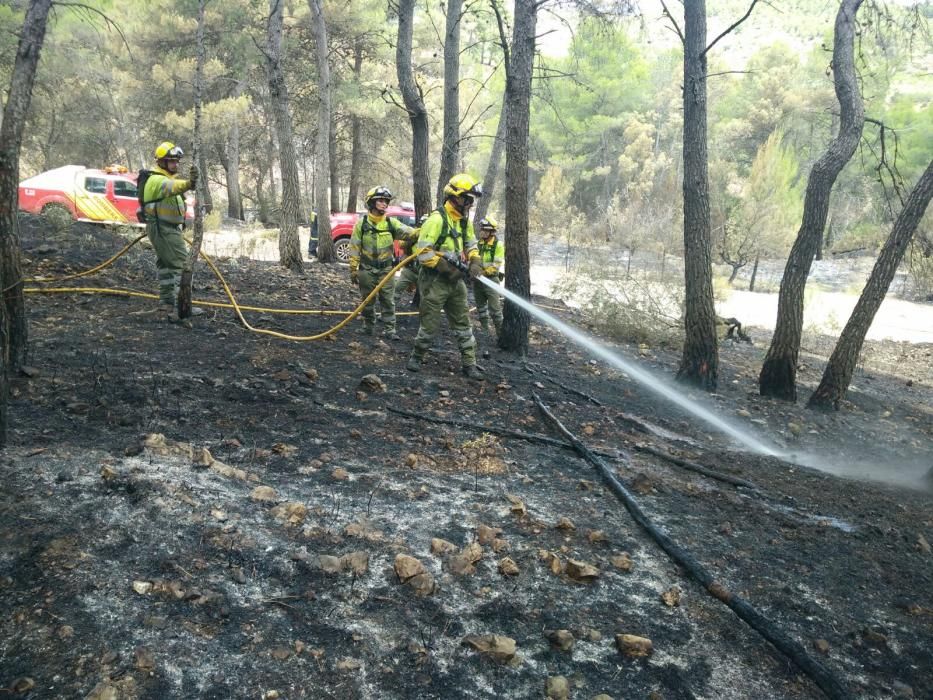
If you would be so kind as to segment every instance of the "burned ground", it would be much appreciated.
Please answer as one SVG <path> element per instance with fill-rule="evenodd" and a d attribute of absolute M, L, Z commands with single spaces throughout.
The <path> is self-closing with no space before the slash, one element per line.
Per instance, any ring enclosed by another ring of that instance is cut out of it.
<path fill-rule="evenodd" d="M 570 449 L 482 432 L 483 424 L 558 438 L 531 401 L 536 393 L 573 432 L 602 454 L 650 516 L 729 588 L 742 596 L 835 674 L 853 698 L 930 697 L 933 692 L 933 506 L 921 474 L 933 464 L 929 347 L 898 346 L 898 375 L 862 372 L 843 412 L 825 414 L 757 398 L 753 387 L 764 344 L 722 346 L 722 390 L 709 400 L 719 412 L 818 465 L 889 472 L 900 485 L 845 479 L 782 460 L 743 453 L 618 373 L 596 363 L 550 330 L 534 325 L 528 363 L 500 352 L 480 333 L 487 381 L 474 384 L 460 377 L 455 349 L 447 338 L 418 375 L 403 369 L 417 319 L 401 319 L 402 342 L 387 343 L 345 330 L 331 340 L 300 344 L 247 333 L 229 311 L 211 308 L 188 329 L 162 321 L 150 300 L 105 295 L 29 294 L 29 367 L 13 383 L 10 442 L 2 457 L 4 487 L 0 501 L 0 685 L 31 698 L 204 698 L 543 697 L 550 677 L 564 676 L 571 697 L 736 698 L 817 698 L 823 694 L 802 672 L 671 562 L 603 485 L 595 471 Z M 355 298 L 343 268 L 312 266 L 302 279 L 269 264 L 233 259 L 218 261 L 240 302 L 271 308 L 350 308 Z M 56 276 L 94 266 L 120 249 L 126 240 L 101 228 L 77 226 L 54 237 L 35 219 L 24 219 L 26 274 Z M 108 270 L 70 285 L 154 290 L 153 253 L 138 246 Z M 249 316 L 252 324 L 305 336 L 331 326 L 339 317 L 294 317 L 261 312 Z M 640 364 L 669 376 L 677 353 L 617 345 Z M 696 473 L 645 450 L 653 447 L 755 485 L 752 490 Z M 621 654 L 616 635 L 650 638 L 653 652 L 644 657 Z M 194 298 L 223 301 L 219 283 L 198 269 Z M 390 408 L 474 425 L 457 427 L 406 418 Z M 809 358 L 800 380 L 816 384 L 821 360 Z"/>

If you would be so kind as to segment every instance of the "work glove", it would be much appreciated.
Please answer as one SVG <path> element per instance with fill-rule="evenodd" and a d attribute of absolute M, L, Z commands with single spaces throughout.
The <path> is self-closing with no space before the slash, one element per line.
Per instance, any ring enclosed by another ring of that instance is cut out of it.
<path fill-rule="evenodd" d="M 452 282 L 456 282 L 462 278 L 461 272 L 444 258 L 439 258 L 435 269 L 439 275 Z"/>
<path fill-rule="evenodd" d="M 199 177 L 199 172 L 196 166 L 192 165 L 189 169 L 188 188 L 194 190 L 196 187 Z"/>
<path fill-rule="evenodd" d="M 469 267 L 469 274 L 471 278 L 476 279 L 483 276 L 484 270 L 479 258 L 475 257 L 470 260 Z"/>
<path fill-rule="evenodd" d="M 350 271 L 350 279 L 351 283 L 355 286 L 359 286 L 359 276 L 357 270 Z"/>

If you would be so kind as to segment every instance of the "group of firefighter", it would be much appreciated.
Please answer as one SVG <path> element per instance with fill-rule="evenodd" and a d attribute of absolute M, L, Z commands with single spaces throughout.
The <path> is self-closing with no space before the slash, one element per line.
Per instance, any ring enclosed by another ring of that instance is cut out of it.
<path fill-rule="evenodd" d="M 418 229 L 410 227 L 385 214 L 393 196 L 388 187 L 376 186 L 366 194 L 367 213 L 356 223 L 350 241 L 350 278 L 365 299 L 395 265 L 395 241 L 400 241 L 406 254 L 418 257 L 402 270 L 402 289 L 413 287 L 418 301 L 420 324 L 406 368 L 417 373 L 440 330 L 442 310 L 460 349 L 463 375 L 478 381 L 484 377 L 476 359 L 476 344 L 469 313 L 467 279 L 471 279 L 480 325 L 488 334 L 490 318 L 497 336 L 501 332 L 502 318 L 501 296 L 478 280 L 482 278 L 499 285 L 504 258 L 504 246 L 497 236 L 497 223 L 490 215 L 478 222 L 479 241 L 469 216 L 471 207 L 482 194 L 481 184 L 468 174 L 456 174 L 445 184 L 443 205 L 420 220 Z M 178 321 L 176 303 L 182 269 L 187 255 L 182 233 L 185 211 L 184 192 L 195 189 L 199 176 L 197 166 L 190 166 L 187 179 L 180 178 L 178 169 L 183 150 L 167 140 L 155 148 L 156 167 L 148 173 L 140 198 L 148 236 L 156 252 L 160 302 L 170 321 Z M 369 337 L 375 334 L 375 306 L 378 301 L 384 335 L 391 340 L 399 340 L 395 319 L 396 281 L 393 277 L 380 289 L 377 298 L 363 308 L 361 332 Z M 203 311 L 193 306 L 195 315 Z"/>
<path fill-rule="evenodd" d="M 481 327 L 488 333 L 490 317 L 497 337 L 501 330 L 502 310 L 500 295 L 478 280 L 484 278 L 499 285 L 504 258 L 504 246 L 497 236 L 497 224 L 491 216 L 478 221 L 479 241 L 469 218 L 470 208 L 482 194 L 481 184 L 467 174 L 457 174 L 450 178 L 444 189 L 444 201 L 439 208 L 422 218 L 417 229 L 410 227 L 385 214 L 394 196 L 386 186 L 373 187 L 366 196 L 367 213 L 356 223 L 350 239 L 350 278 L 365 299 L 395 265 L 395 241 L 399 241 L 406 256 L 413 254 L 417 256 L 402 272 L 402 283 L 397 293 L 395 279 L 391 277 L 362 312 L 363 322 L 360 332 L 368 336 L 375 335 L 375 306 L 378 301 L 385 338 L 399 340 L 394 307 L 402 289 L 412 289 L 418 302 L 420 324 L 406 368 L 414 373 L 419 370 L 440 329 L 442 310 L 459 347 L 463 374 L 471 379 L 482 380 L 482 372 L 477 364 L 475 339 L 469 313 L 467 279 L 473 280 L 474 298 Z"/>

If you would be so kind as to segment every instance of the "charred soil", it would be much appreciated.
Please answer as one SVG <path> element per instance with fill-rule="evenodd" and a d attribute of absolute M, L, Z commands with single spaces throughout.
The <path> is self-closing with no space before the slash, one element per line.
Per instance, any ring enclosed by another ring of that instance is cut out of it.
<path fill-rule="evenodd" d="M 758 398 L 754 383 L 765 345 L 723 344 L 720 393 L 699 399 L 798 459 L 751 455 L 536 323 L 526 361 L 501 352 L 477 329 L 486 380 L 474 383 L 460 376 L 457 352 L 448 334 L 417 375 L 404 369 L 418 319 L 400 318 L 401 342 L 358 335 L 358 321 L 325 342 L 299 343 L 248 333 L 229 310 L 210 307 L 188 327 L 167 323 L 151 300 L 98 294 L 29 294 L 29 365 L 12 383 L 10 446 L 3 452 L 0 509 L 0 687 L 29 698 L 513 698 L 609 696 L 615 698 L 820 698 L 823 693 L 797 667 L 668 559 L 582 459 L 568 448 L 482 430 L 486 426 L 561 439 L 534 406 L 534 393 L 588 446 L 599 452 L 652 519 L 734 593 L 743 597 L 837 677 L 852 698 L 933 696 L 933 498 L 922 476 L 933 464 L 929 346 L 898 346 L 895 372 L 862 370 L 843 410 L 830 414 Z M 229 258 L 218 262 L 240 303 L 270 308 L 350 309 L 358 299 L 343 267 L 311 265 L 301 278 L 271 264 Z M 127 240 L 105 229 L 80 224 L 53 236 L 37 219 L 22 219 L 26 275 L 56 277 L 91 267 L 114 254 Z M 138 245 L 104 272 L 62 285 L 155 290 L 153 252 Z M 255 312 L 251 324 L 303 336 L 331 327 L 340 316 L 294 316 Z M 671 377 L 679 359 L 674 351 L 614 345 L 651 371 Z M 195 274 L 194 300 L 225 301 L 219 283 L 200 265 Z M 800 383 L 816 385 L 822 360 L 807 356 Z M 660 455 L 665 453 L 728 477 L 699 473 Z M 844 477 L 800 465 L 800 461 L 873 480 Z"/>

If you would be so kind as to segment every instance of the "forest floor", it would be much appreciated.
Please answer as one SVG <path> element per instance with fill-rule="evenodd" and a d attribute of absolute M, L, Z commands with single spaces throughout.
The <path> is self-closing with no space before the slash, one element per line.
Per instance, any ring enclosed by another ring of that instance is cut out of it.
<path fill-rule="evenodd" d="M 106 295 L 28 294 L 29 365 L 13 380 L 8 446 L 0 457 L 0 690 L 30 698 L 540 698 L 815 698 L 824 697 L 813 681 L 668 558 L 603 484 L 596 470 L 563 446 L 484 432 L 484 425 L 560 438 L 536 407 L 533 393 L 609 465 L 651 518 L 730 590 L 741 596 L 840 681 L 848 698 L 933 697 L 933 494 L 925 475 L 933 464 L 933 346 L 874 343 L 872 352 L 892 356 L 896 374 L 863 367 L 842 410 L 826 414 L 756 396 L 755 379 L 767 341 L 722 345 L 720 391 L 699 401 L 796 459 L 750 454 L 589 356 L 550 329 L 533 324 L 526 363 L 499 350 L 478 330 L 485 382 L 464 380 L 449 333 L 417 375 L 404 369 L 418 319 L 401 317 L 402 342 L 360 336 L 357 322 L 328 341 L 301 344 L 248 333 L 228 310 L 210 307 L 187 328 L 164 321 L 152 300 Z M 231 258 L 217 261 L 241 303 L 273 308 L 350 309 L 358 299 L 343 267 L 313 265 L 300 277 L 267 262 Z M 79 224 L 56 235 L 24 216 L 25 274 L 53 277 L 89 268 L 118 251 L 126 241 L 108 230 Z M 104 272 L 65 285 L 155 290 L 153 252 L 138 245 Z M 331 326 L 340 316 L 288 316 L 262 312 L 248 315 L 254 325 L 307 336 Z M 676 368 L 677 352 L 606 342 L 639 365 L 666 377 Z M 194 299 L 223 302 L 220 285 L 199 266 Z M 808 355 L 801 370 L 802 397 L 819 379 L 822 359 Z M 650 654 L 629 645 L 618 634 L 650 639 Z M 708 467 L 710 476 L 683 468 L 663 454 Z M 568 310 L 557 314 L 578 326 L 584 319 Z M 462 421 L 462 427 L 428 422 L 429 417 Z M 858 472 L 867 479 L 843 478 L 826 471 Z"/>

